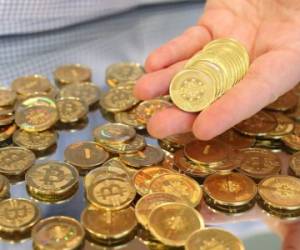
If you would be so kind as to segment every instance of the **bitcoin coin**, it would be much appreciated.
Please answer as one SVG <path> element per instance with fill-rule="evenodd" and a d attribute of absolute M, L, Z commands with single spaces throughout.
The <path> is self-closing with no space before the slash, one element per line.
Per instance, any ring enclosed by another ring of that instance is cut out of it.
<path fill-rule="evenodd" d="M 160 166 L 151 166 L 153 167 L 148 167 L 140 169 L 133 177 L 133 179 L 132 179 L 137 192 L 138 192 L 139 195 L 143 196 L 149 193 L 149 191 L 150 185 L 153 179 L 164 174 L 169 174 L 174 173 L 174 171 L 164 168 Z"/>
<path fill-rule="evenodd" d="M 0 107 L 10 106 L 14 104 L 16 100 L 16 92 L 6 88 L 0 88 Z"/>
<path fill-rule="evenodd" d="M 149 229 L 152 234 L 160 241 L 165 244 L 169 246 L 181 246 L 185 245 L 188 237 L 196 230 L 204 228 L 204 222 L 202 217 L 200 213 L 194 209 L 182 203 L 168 203 L 162 204 L 158 206 L 150 213 L 149 220 Z"/>
<path fill-rule="evenodd" d="M 300 136 L 295 134 L 288 134 L 290 135 L 286 135 L 281 138 L 282 141 L 285 146 L 293 152 L 296 151 L 300 151 Z"/>
<path fill-rule="evenodd" d="M 74 250 L 79 248 L 83 243 L 85 235 L 85 231 L 81 225 L 78 221 L 70 217 L 62 216 L 53 216 L 42 220 L 37 223 L 33 228 L 32 233 L 32 237 L 34 248 L 40 250 L 55 250 L 59 249 L 68 250 Z"/>
<path fill-rule="evenodd" d="M 119 157 L 121 161 L 130 166 L 138 169 L 142 167 L 154 165 L 159 164 L 164 158 L 164 152 L 159 148 L 153 146 L 147 145 L 143 150 L 132 154 L 121 154 Z"/>
<path fill-rule="evenodd" d="M 194 232 L 189 236 L 185 245 L 185 249 L 188 250 L 200 250 L 198 249 L 205 250 L 217 249 L 220 250 L 245 250 L 245 248 L 241 240 L 239 239 L 231 233 L 227 231 L 221 229 L 215 228 L 208 228 L 204 229 L 201 229 Z"/>
<path fill-rule="evenodd" d="M 19 176 L 25 173 L 34 163 L 36 159 L 34 154 L 29 150 L 21 147 L 6 147 L 4 148 L 0 148 L 0 163 L 1 161 L 0 169 L 0 173 L 1 173 L 7 176 Z"/>
<path fill-rule="evenodd" d="M 12 123 L 14 124 L 4 125 L 6 126 L 0 126 L 0 142 L 3 142 L 9 139 L 15 132 L 17 128 L 16 124 Z"/>
<path fill-rule="evenodd" d="M 120 144 L 128 141 L 134 138 L 136 134 L 136 132 L 134 128 L 130 126 L 124 124 L 118 123 L 106 123 L 106 124 L 98 126 L 93 130 L 93 134 L 96 141 L 100 143 L 111 144 Z"/>
<path fill-rule="evenodd" d="M 196 139 L 193 133 L 191 132 L 186 132 L 188 133 L 184 133 L 172 135 L 165 138 L 163 140 L 171 144 L 171 146 L 178 148 L 182 148 L 183 147 L 187 144 L 195 140 Z"/>
<path fill-rule="evenodd" d="M 52 99 L 45 97 L 32 97 L 25 100 L 18 106 L 16 110 L 15 121 L 18 126 L 22 129 L 29 132 L 36 132 L 43 131 L 48 129 L 54 125 L 58 119 L 58 114 L 55 103 Z"/>
<path fill-rule="evenodd" d="M 137 119 L 140 122 L 144 124 L 147 124 L 151 117 L 156 113 L 164 109 L 172 107 L 173 105 L 169 102 L 165 100 L 161 99 L 154 99 L 150 100 L 147 100 L 142 102 L 136 107 Z"/>
<path fill-rule="evenodd" d="M 267 177 L 260 182 L 258 186 L 258 195 L 262 198 L 264 202 L 275 208 L 287 210 L 291 210 L 300 209 L 300 194 L 299 190 L 300 184 L 300 180 L 294 177 L 290 176 L 280 175 L 275 176 Z"/>
<path fill-rule="evenodd" d="M 300 152 L 296 152 L 298 153 L 293 154 L 291 158 L 289 160 L 289 167 L 292 171 L 294 175 L 298 176 L 296 177 L 300 176 Z"/>
<path fill-rule="evenodd" d="M 105 179 L 101 179 L 96 182 L 93 182 L 90 186 L 87 191 L 87 198 L 90 203 L 96 207 L 109 210 L 119 210 L 123 208 L 128 207 L 135 197 L 136 192 L 131 183 L 126 180 L 120 178 L 114 177 L 110 177 Z"/>
<path fill-rule="evenodd" d="M 81 215 L 81 223 L 85 229 L 87 233 L 92 239 L 101 241 L 105 240 L 106 244 L 114 243 L 119 240 L 127 236 L 134 231 L 137 225 L 137 221 L 135 217 L 134 209 L 131 207 L 116 211 L 110 211 L 93 207 L 94 206 L 87 206 L 83 211 Z"/>
<path fill-rule="evenodd" d="M 224 133 L 218 136 L 218 140 L 219 139 L 232 147 L 232 148 L 237 149 L 249 148 L 255 145 L 255 138 L 251 137 L 243 136 L 234 130 L 232 128 Z"/>
<path fill-rule="evenodd" d="M 64 97 L 66 98 L 61 98 L 56 101 L 59 118 L 59 120 L 63 123 L 72 123 L 84 118 L 87 115 L 88 111 L 88 107 L 81 99 L 74 97 Z"/>
<path fill-rule="evenodd" d="M 57 140 L 58 136 L 56 132 L 52 130 L 47 130 L 39 132 L 28 132 L 24 130 L 18 130 L 14 133 L 13 138 L 13 143 L 19 146 L 35 151 L 43 151 L 49 148 L 55 144 Z"/>
<path fill-rule="evenodd" d="M 40 210 L 36 204 L 29 200 L 19 198 L 7 199 L 0 202 L 0 238 L 1 234 L 5 234 L 6 237 L 13 236 L 15 237 L 18 234 L 23 234 L 28 233 L 33 226 L 37 223 L 40 218 Z"/>
<path fill-rule="evenodd" d="M 137 119 L 137 110 L 138 109 L 134 108 L 127 111 L 115 113 L 114 118 L 117 123 L 122 123 L 133 127 L 140 130 L 145 129 L 145 124 L 141 122 Z"/>
<path fill-rule="evenodd" d="M 266 108 L 267 109 L 275 111 L 285 111 L 292 110 L 297 105 L 298 101 L 298 97 L 291 91 L 290 91 L 285 94 L 281 96 L 274 102 L 268 105 Z"/>
<path fill-rule="evenodd" d="M 126 82 L 134 82 L 140 78 L 144 73 L 144 69 L 143 68 L 140 64 L 131 62 L 122 62 L 120 63 L 116 63 L 109 66 L 106 70 L 106 80 L 107 84 L 111 87 L 116 87 L 118 84 Z"/>
<path fill-rule="evenodd" d="M 243 121 L 234 127 L 237 130 L 241 133 L 246 135 L 253 136 L 265 136 L 276 128 L 277 124 L 276 118 L 271 114 L 264 111 L 260 111 L 253 116 Z"/>
<path fill-rule="evenodd" d="M 25 176 L 26 186 L 28 191 L 31 196 L 38 200 L 49 202 L 54 202 L 63 200 L 68 198 L 72 196 L 77 190 L 78 186 L 78 182 L 79 176 L 77 170 L 71 165 L 66 163 L 55 161 L 49 161 L 41 164 L 37 164 L 30 168 L 27 172 Z"/>
<path fill-rule="evenodd" d="M 164 193 L 151 193 L 153 194 L 148 194 L 142 197 L 137 203 L 135 207 L 135 214 L 138 221 L 144 228 L 149 229 L 148 225 L 149 223 L 149 217 L 152 211 L 159 205 L 171 202 L 179 202 L 177 203 L 183 202 L 180 198 L 172 194 Z"/>
<path fill-rule="evenodd" d="M 79 64 L 70 64 L 68 65 L 64 65 L 60 66 L 55 70 L 53 74 L 54 76 L 55 82 L 60 85 L 66 85 L 79 82 L 87 82 L 91 80 L 91 71 L 89 68 Z"/>
<path fill-rule="evenodd" d="M 202 189 L 196 181 L 189 177 L 183 175 L 177 174 L 165 174 L 159 176 L 152 180 L 150 184 L 150 192 L 152 193 L 161 192 L 170 193 L 175 195 L 179 197 L 188 204 L 192 206 L 192 207 L 196 207 L 200 202 L 202 198 Z"/>
<path fill-rule="evenodd" d="M 0 201 L 6 199 L 10 197 L 10 185 L 9 181 L 5 176 L 0 174 Z"/>
<path fill-rule="evenodd" d="M 239 206 L 244 205 L 252 201 L 255 197 L 257 193 L 257 187 L 254 181 L 248 177 L 244 175 L 236 173 L 232 173 L 228 174 L 214 174 L 207 177 L 204 181 L 203 186 L 205 194 L 215 201 L 215 203 L 223 205 L 234 206 Z"/>
<path fill-rule="evenodd" d="M 109 155 L 101 146 L 94 142 L 85 141 L 83 142 L 79 142 L 71 144 L 65 149 L 64 153 L 64 157 L 65 161 L 77 167 L 82 170 L 89 170 L 98 166 L 103 163 L 108 159 Z"/>
<path fill-rule="evenodd" d="M 51 84 L 47 78 L 43 76 L 39 75 L 32 75 L 28 76 L 25 76 L 18 78 L 12 82 L 11 87 L 12 85 L 12 90 L 16 92 L 18 94 L 24 96 L 29 96 L 33 94 L 37 94 L 46 93 L 50 90 L 51 86 Z"/>
<path fill-rule="evenodd" d="M 278 156 L 268 150 L 255 148 L 250 148 L 248 149 L 242 149 L 238 155 L 238 160 L 237 158 L 239 168 L 238 169 L 239 172 L 255 179 L 262 179 L 269 176 L 278 174 L 281 170 L 281 162 Z"/>
<path fill-rule="evenodd" d="M 78 82 L 68 85 L 64 86 L 60 91 L 60 97 L 64 98 L 69 97 L 73 97 L 78 98 L 84 102 L 86 103 L 86 105 L 90 106 L 100 100 L 100 88 L 94 84 L 90 82 Z"/>
<path fill-rule="evenodd" d="M 274 129 L 267 133 L 267 134 L 264 138 L 276 140 L 276 139 L 280 139 L 284 136 L 290 134 L 294 129 L 294 123 L 292 119 L 281 113 L 277 112 L 273 112 L 272 115 L 276 118 L 277 124 L 277 125 Z"/>
<path fill-rule="evenodd" d="M 104 95 L 101 99 L 100 102 L 101 107 L 105 110 L 111 112 L 119 112 L 128 110 L 132 108 L 137 104 L 139 103 L 139 100 L 133 95 L 133 91 L 134 85 L 126 85 L 126 87 L 120 86 L 122 87 L 118 87 L 111 89 L 106 93 Z"/>
<path fill-rule="evenodd" d="M 13 123 L 15 118 L 14 114 L 14 110 L 10 109 L 3 109 L 1 110 L 0 111 L 0 126 L 8 125 Z"/>

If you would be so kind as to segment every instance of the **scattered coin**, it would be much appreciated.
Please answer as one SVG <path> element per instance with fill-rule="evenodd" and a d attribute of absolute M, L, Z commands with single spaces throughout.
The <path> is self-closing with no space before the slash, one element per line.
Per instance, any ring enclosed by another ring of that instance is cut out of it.
<path fill-rule="evenodd" d="M 290 91 L 285 94 L 281 96 L 274 102 L 270 104 L 265 108 L 267 109 L 277 111 L 286 111 L 291 110 L 296 106 L 298 102 L 298 98 L 293 91 Z"/>
<path fill-rule="evenodd" d="M 218 136 L 218 140 L 219 139 L 232 147 L 232 148 L 237 149 L 249 148 L 255 145 L 255 138 L 251 137 L 243 136 L 239 133 L 232 129 L 229 129 L 229 130 L 222 134 Z"/>
<path fill-rule="evenodd" d="M 16 92 L 11 90 L 7 88 L 0 88 L 0 107 L 10 106 L 14 104 L 16 100 Z"/>
<path fill-rule="evenodd" d="M 5 176 L 0 174 L 0 201 L 6 199 L 10 197 L 10 185 L 9 181 Z"/>

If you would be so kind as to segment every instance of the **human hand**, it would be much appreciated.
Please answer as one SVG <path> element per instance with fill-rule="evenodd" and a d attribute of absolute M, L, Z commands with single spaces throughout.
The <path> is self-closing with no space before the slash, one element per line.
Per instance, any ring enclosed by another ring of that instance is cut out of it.
<path fill-rule="evenodd" d="M 146 74 L 139 80 L 135 88 L 135 95 L 140 99 L 150 99 L 167 93 L 171 79 L 183 66 L 184 62 L 211 40 L 223 37 L 227 37 L 236 39 L 244 44 L 248 50 L 251 58 L 251 65 L 247 74 L 240 82 L 200 114 L 187 113 L 176 108 L 166 109 L 154 115 L 150 120 L 147 126 L 149 132 L 153 137 L 163 138 L 169 135 L 192 130 L 198 139 L 207 140 L 212 138 L 259 111 L 263 107 L 277 99 L 281 95 L 293 87 L 300 79 L 300 2 L 296 0 L 266 0 L 262 1 L 250 0 L 208 0 L 204 13 L 197 25 L 190 28 L 178 37 L 170 41 L 150 54 L 145 63 Z"/>

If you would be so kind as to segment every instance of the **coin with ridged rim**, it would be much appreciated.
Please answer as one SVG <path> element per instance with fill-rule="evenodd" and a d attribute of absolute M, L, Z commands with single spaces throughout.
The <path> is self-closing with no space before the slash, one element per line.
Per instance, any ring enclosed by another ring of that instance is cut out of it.
<path fill-rule="evenodd" d="M 66 65 L 63 65 L 58 67 L 53 73 L 55 81 L 60 84 L 70 84 L 78 82 L 86 82 L 91 80 L 91 72 L 90 68 L 87 67 L 79 64 L 70 64 Z"/>
<path fill-rule="evenodd" d="M 9 106 L 14 104 L 16 100 L 16 92 L 6 88 L 1 88 L 0 86 L 0 107 L 2 107 Z"/>

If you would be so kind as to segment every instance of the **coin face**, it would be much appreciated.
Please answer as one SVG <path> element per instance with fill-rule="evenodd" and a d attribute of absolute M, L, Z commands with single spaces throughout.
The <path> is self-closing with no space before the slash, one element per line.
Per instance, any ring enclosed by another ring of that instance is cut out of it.
<path fill-rule="evenodd" d="M 10 138 L 15 132 L 17 128 L 16 124 L 12 123 L 14 124 L 11 124 L 3 126 L 0 127 L 0 142 L 2 142 Z"/>
<path fill-rule="evenodd" d="M 19 94 L 24 96 L 28 96 L 32 94 L 41 93 L 47 93 L 50 89 L 51 88 L 51 84 L 47 78 L 43 76 L 39 75 L 31 75 L 29 76 L 25 76 L 18 78 L 12 82 L 12 90 Z"/>
<path fill-rule="evenodd" d="M 151 193 L 153 194 L 148 194 L 142 197 L 137 203 L 135 207 L 135 214 L 138 221 L 144 227 L 148 229 L 149 219 L 149 217 L 152 211 L 159 205 L 171 202 L 179 202 L 177 203 L 183 202 L 180 198 L 172 194 L 166 193 Z"/>
<path fill-rule="evenodd" d="M 185 204 L 181 203 L 177 203 L 168 203 L 162 204 L 156 207 L 151 213 L 149 217 L 149 228 L 151 233 L 160 241 L 165 244 L 169 246 L 183 246 L 190 234 L 199 229 L 203 229 L 204 225 L 203 219 L 199 212 Z"/>
<path fill-rule="evenodd" d="M 253 136 L 263 136 L 267 135 L 267 133 L 274 130 L 277 125 L 277 122 L 275 118 L 272 114 L 262 111 L 260 111 L 253 116 L 243 121 L 234 127 L 237 130 L 243 134 Z"/>
<path fill-rule="evenodd" d="M 33 195 L 37 194 L 39 195 L 58 196 L 63 194 L 69 191 L 77 185 L 79 176 L 77 170 L 71 165 L 66 163 L 54 161 L 50 161 L 48 162 L 35 165 L 28 170 L 25 177 L 26 184 L 32 196 Z"/>
<path fill-rule="evenodd" d="M 92 206 L 89 206 L 84 209 L 81 215 L 81 223 L 88 233 L 97 238 L 104 240 L 112 239 L 116 240 L 124 237 L 129 234 L 135 229 L 137 225 L 137 221 L 135 217 L 134 209 L 131 207 L 116 211 L 108 211 L 103 209 L 99 209 Z"/>
<path fill-rule="evenodd" d="M 86 82 L 91 80 L 91 70 L 88 68 L 82 65 L 78 64 L 71 64 L 67 65 L 63 65 L 59 67 L 53 72 L 55 80 L 56 81 L 61 84 L 69 84 L 79 82 Z"/>
<path fill-rule="evenodd" d="M 294 129 L 294 121 L 285 115 L 281 113 L 277 112 L 272 112 L 273 116 L 275 117 L 277 122 L 277 126 L 265 136 L 266 138 L 275 139 L 280 139 L 285 135 L 287 135 L 291 133 Z"/>
<path fill-rule="evenodd" d="M 165 100 L 161 99 L 154 99 L 150 100 L 144 101 L 139 104 L 136 109 L 137 116 L 137 120 L 142 123 L 145 124 L 147 124 L 151 117 L 156 113 L 166 108 L 169 108 L 173 106 L 171 103 Z"/>
<path fill-rule="evenodd" d="M 297 104 L 298 102 L 298 98 L 293 91 L 290 91 L 285 94 L 281 96 L 274 102 L 270 104 L 265 108 L 267 109 L 277 111 L 285 111 L 293 109 Z"/>
<path fill-rule="evenodd" d="M 254 199 L 256 195 L 257 191 L 257 187 L 254 181 L 248 177 L 244 175 L 236 173 L 232 173 L 228 174 L 214 174 L 207 177 L 204 181 L 203 185 L 205 193 L 216 202 L 223 205 L 236 206 L 244 205 Z"/>
<path fill-rule="evenodd" d="M 114 87 L 121 83 L 128 82 L 133 82 L 137 80 L 144 74 L 144 70 L 142 66 L 140 64 L 131 62 L 121 62 L 123 63 L 118 63 L 110 65 L 107 69 L 106 72 L 106 80 L 107 84 L 111 87 Z"/>
<path fill-rule="evenodd" d="M 188 250 L 200 250 L 198 249 L 205 250 L 217 249 L 220 250 L 244 250 L 245 248 L 241 240 L 239 239 L 231 233 L 227 231 L 221 229 L 213 228 L 207 228 L 205 229 L 197 230 L 190 235 L 185 245 L 185 249 Z"/>
<path fill-rule="evenodd" d="M 265 202 L 274 207 L 281 209 L 300 209 L 300 194 L 299 190 L 300 184 L 300 180 L 292 176 L 276 175 L 277 176 L 272 176 L 264 179 L 259 183 L 258 188 L 258 192 L 260 196 Z"/>
<path fill-rule="evenodd" d="M 88 107 L 81 99 L 74 97 L 65 97 L 67 98 L 62 98 L 57 100 L 57 103 L 56 101 L 60 121 L 64 123 L 69 123 L 76 122 L 86 116 L 88 112 Z"/>
<path fill-rule="evenodd" d="M 98 101 L 99 101 L 100 95 L 100 88 L 94 84 L 90 82 L 80 82 L 68 85 L 67 85 L 61 89 L 60 93 L 60 97 L 64 98 L 67 97 L 73 97 L 78 98 L 83 101 L 89 106 L 93 104 Z"/>
<path fill-rule="evenodd" d="M 109 155 L 101 146 L 96 143 L 87 141 L 83 141 L 85 142 L 79 142 L 71 144 L 65 149 L 64 154 L 65 161 L 73 165 L 83 169 L 90 169 L 95 167 L 101 164 L 107 160 L 109 156 Z"/>
<path fill-rule="evenodd" d="M 282 137 L 282 141 L 287 147 L 293 149 L 291 150 L 299 151 L 300 149 L 300 136 L 299 136 L 295 134 L 288 134 L 290 135 L 286 135 Z"/>
<path fill-rule="evenodd" d="M 293 171 L 296 175 L 296 176 L 300 175 L 300 152 L 296 152 L 298 153 L 293 154 L 289 161 L 289 166 Z"/>
<path fill-rule="evenodd" d="M 196 207 L 200 202 L 202 198 L 202 190 L 197 182 L 191 178 L 188 177 L 183 175 L 177 174 L 164 174 L 153 179 L 150 185 L 150 192 L 152 193 L 161 192 L 170 193 L 175 195 L 179 197 L 184 201 L 194 207 Z"/>
<path fill-rule="evenodd" d="M 0 126 L 8 125 L 13 123 L 15 118 L 14 114 L 14 110 L 12 109 L 3 109 L 1 110 L 0 111 Z"/>
<path fill-rule="evenodd" d="M 149 191 L 150 185 L 153 179 L 164 174 L 168 174 L 175 173 L 171 170 L 158 166 L 151 166 L 153 167 L 148 167 L 140 169 L 133 177 L 133 182 L 136 189 L 138 193 L 142 196 L 143 196 L 149 193 Z"/>
<path fill-rule="evenodd" d="M 237 149 L 249 148 L 253 146 L 255 142 L 255 139 L 256 138 L 243 136 L 232 129 L 231 129 L 218 136 L 218 140 L 219 139 L 232 147 L 232 148 Z"/>
<path fill-rule="evenodd" d="M 111 89 L 106 93 L 104 95 L 101 99 L 100 102 L 101 107 L 107 111 L 112 112 L 119 112 L 128 110 L 135 106 L 139 101 L 133 94 L 133 89 L 134 85 L 126 85 L 127 86 L 126 88 L 122 87 L 118 87 Z"/>
<path fill-rule="evenodd" d="M 140 168 L 145 166 L 149 166 L 153 165 L 158 164 L 164 159 L 164 152 L 159 148 L 153 146 L 147 145 L 144 149 L 135 153 L 131 154 L 124 154 L 120 155 L 120 160 L 124 162 L 126 164 L 132 167 L 136 168 Z"/>
<path fill-rule="evenodd" d="M 39 249 L 46 249 L 53 250 L 58 249 L 71 250 L 76 249 L 83 243 L 85 232 L 79 222 L 72 218 L 63 216 L 53 216 L 42 220 L 33 227 L 32 233 L 33 245 Z"/>
<path fill-rule="evenodd" d="M 42 151 L 47 149 L 56 143 L 57 139 L 58 136 L 56 132 L 52 130 L 48 130 L 40 132 L 28 132 L 24 130 L 18 130 L 14 133 L 13 137 L 13 141 L 16 145 L 27 148 L 28 149 L 36 151 Z"/>
<path fill-rule="evenodd" d="M 143 129 L 145 128 L 145 124 L 141 122 L 137 119 L 137 113 L 136 108 L 134 108 L 128 111 L 121 112 L 115 113 L 114 118 L 117 123 L 122 123 L 133 127 L 137 129 Z"/>
<path fill-rule="evenodd" d="M 36 204 L 29 200 L 18 198 L 12 199 L 7 199 L 0 202 L 0 232 L 13 234 L 14 233 L 23 233 L 28 230 L 30 230 L 33 225 L 37 223 L 40 218 L 40 210 Z"/>
<path fill-rule="evenodd" d="M 0 88 L 0 107 L 2 107 L 9 106 L 14 104 L 16 100 L 16 92 L 9 89 L 4 88 Z"/>
<path fill-rule="evenodd" d="M 237 157 L 238 164 L 240 172 L 256 179 L 261 179 L 266 177 L 272 175 L 278 174 L 281 170 L 281 162 L 278 156 L 268 150 L 255 148 L 250 148 L 241 150 Z"/>
<path fill-rule="evenodd" d="M 119 210 L 128 206 L 133 200 L 135 198 L 136 192 L 135 190 L 129 181 L 119 178 L 114 177 L 110 177 L 110 178 L 98 180 L 98 181 L 91 184 L 87 191 L 87 198 L 92 205 L 99 208 L 110 210 Z"/>
<path fill-rule="evenodd" d="M 18 147 L 6 147 L 4 148 L 0 148 L 0 159 L 1 163 L 0 168 L 0 173 L 10 176 L 17 176 L 21 175 L 33 165 L 35 161 L 35 155 L 31 151 L 24 148 Z"/>
<path fill-rule="evenodd" d="M 129 141 L 135 137 L 136 133 L 135 129 L 132 127 L 124 124 L 118 123 L 106 123 L 108 124 L 101 125 L 95 128 L 93 132 L 94 137 L 97 142 L 101 143 L 101 142 L 106 144 L 110 143 L 114 144 L 118 144 Z"/>
<path fill-rule="evenodd" d="M 5 176 L 0 174 L 0 201 L 4 199 L 5 199 L 9 198 L 10 194 L 10 185 L 9 181 Z"/>
<path fill-rule="evenodd" d="M 191 132 L 186 132 L 188 133 L 184 133 L 172 135 L 165 138 L 163 139 L 166 141 L 172 144 L 174 144 L 178 146 L 182 147 L 187 144 L 195 140 L 196 139 L 193 133 Z"/>

